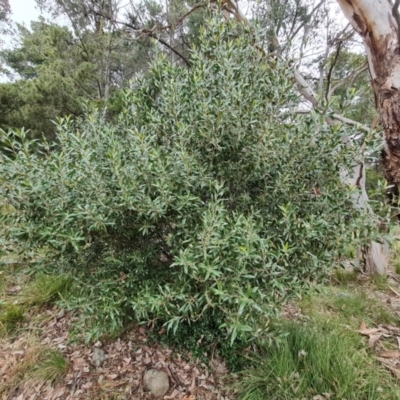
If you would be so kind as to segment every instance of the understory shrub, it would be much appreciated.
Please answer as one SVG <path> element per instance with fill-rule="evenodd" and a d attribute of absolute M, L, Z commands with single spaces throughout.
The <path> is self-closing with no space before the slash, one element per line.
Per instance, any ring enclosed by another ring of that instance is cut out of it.
<path fill-rule="evenodd" d="M 123 94 L 123 109 L 112 123 L 106 121 L 100 112 L 90 112 L 82 121 L 60 120 L 58 127 L 58 142 L 53 145 L 27 141 L 23 131 L 3 138 L 9 149 L 1 164 L 1 194 L 16 211 L 3 215 L 6 237 L 28 248 L 47 251 L 46 268 L 72 272 L 77 282 L 73 297 L 68 300 L 70 308 L 80 308 L 91 328 L 89 338 L 120 327 L 128 320 L 161 323 L 174 332 L 183 324 L 191 324 L 206 318 L 218 321 L 218 335 L 233 342 L 238 336 L 245 341 L 262 333 L 269 319 L 276 314 L 280 303 L 311 281 L 319 280 L 348 246 L 366 240 L 372 231 L 363 214 L 351 205 L 356 189 L 343 184 L 340 177 L 351 169 L 355 155 L 352 149 L 342 145 L 341 136 L 349 133 L 341 126 L 329 127 L 323 122 L 324 115 L 295 113 L 299 100 L 290 67 L 282 61 L 264 54 L 253 43 L 254 37 L 248 28 L 212 19 L 203 31 L 199 47 L 191 52 L 190 68 L 171 63 L 164 57 L 157 58 L 147 75 L 137 78 Z"/>

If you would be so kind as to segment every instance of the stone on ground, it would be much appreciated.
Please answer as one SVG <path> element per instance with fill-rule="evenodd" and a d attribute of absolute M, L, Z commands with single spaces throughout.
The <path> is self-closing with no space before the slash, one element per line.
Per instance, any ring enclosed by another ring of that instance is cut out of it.
<path fill-rule="evenodd" d="M 145 389 L 151 393 L 155 397 L 159 397 L 164 396 L 168 392 L 169 388 L 169 380 L 168 376 L 164 371 L 160 371 L 156 369 L 148 369 L 144 374 L 143 378 L 143 382 Z"/>

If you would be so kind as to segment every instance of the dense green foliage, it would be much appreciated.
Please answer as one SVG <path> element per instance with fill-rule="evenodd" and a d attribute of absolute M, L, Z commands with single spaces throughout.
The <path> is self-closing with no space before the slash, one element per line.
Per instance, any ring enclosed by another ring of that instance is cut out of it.
<path fill-rule="evenodd" d="M 116 91 L 126 86 L 133 74 L 143 68 L 143 47 L 125 37 L 124 32 L 120 30 L 111 31 L 103 29 L 96 32 L 85 30 L 79 31 L 79 37 L 68 28 L 41 20 L 31 23 L 30 29 L 18 24 L 18 36 L 21 42 L 13 48 L 4 50 L 0 53 L 0 58 L 13 81 L 0 83 L 0 128 L 5 129 L 30 129 L 29 137 L 40 137 L 44 135 L 49 140 L 54 140 L 55 130 L 54 121 L 59 117 L 73 116 L 74 118 L 84 115 L 85 103 L 90 103 L 99 108 L 104 109 L 109 105 L 112 113 L 115 102 Z M 150 44 L 147 49 L 150 53 Z"/>
<path fill-rule="evenodd" d="M 279 304 L 309 282 L 320 279 L 350 244 L 357 245 L 371 234 L 361 211 L 352 207 L 352 189 L 341 182 L 340 175 L 351 167 L 352 150 L 342 145 L 343 128 L 324 125 L 322 116 L 314 113 L 303 115 L 286 111 L 298 101 L 290 70 L 284 62 L 267 58 L 253 45 L 253 36 L 247 28 L 220 22 L 215 18 L 202 33 L 199 47 L 192 52 L 190 69 L 171 63 L 163 57 L 153 64 L 148 76 L 136 80 L 124 94 L 124 108 L 113 123 L 108 123 L 99 112 L 93 112 L 80 121 L 62 120 L 58 128 L 58 146 L 39 145 L 40 152 L 31 150 L 38 145 L 24 137 L 24 133 L 4 134 L 3 141 L 14 154 L 2 161 L 0 193 L 16 211 L 3 215 L 7 237 L 26 247 L 48 252 L 47 268 L 73 270 L 79 282 L 76 298 L 69 301 L 71 307 L 82 307 L 91 328 L 89 337 L 120 327 L 126 320 L 158 321 L 174 332 L 182 325 L 211 318 L 219 322 L 218 331 L 222 338 L 247 340 L 262 333 L 270 318 L 276 314 Z"/>
<path fill-rule="evenodd" d="M 3 51 L 1 57 L 5 64 L 22 78 L 14 82 L 8 82 L 0 84 L 0 125 L 2 129 L 30 128 L 34 136 L 41 136 L 44 132 L 49 138 L 54 132 L 54 121 L 57 116 L 73 115 L 77 116 L 83 113 L 82 103 L 85 99 L 83 93 L 85 89 L 81 90 L 76 83 L 87 87 L 88 76 L 91 72 L 90 65 L 81 61 L 72 44 L 74 39 L 70 31 L 66 28 L 40 21 L 32 24 L 32 32 L 23 26 L 19 27 L 22 40 L 22 45 L 18 48 Z"/>

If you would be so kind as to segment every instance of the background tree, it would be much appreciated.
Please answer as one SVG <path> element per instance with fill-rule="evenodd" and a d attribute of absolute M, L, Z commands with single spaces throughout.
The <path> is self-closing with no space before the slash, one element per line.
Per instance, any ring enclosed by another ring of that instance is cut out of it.
<path fill-rule="evenodd" d="M 18 25 L 19 44 L 1 53 L 1 58 L 9 70 L 8 77 L 17 81 L 0 84 L 0 107 L 1 113 L 0 124 L 3 129 L 24 127 L 31 130 L 32 135 L 37 136 L 44 134 L 49 138 L 54 134 L 54 119 L 70 115 L 77 117 L 82 115 L 85 103 L 89 102 L 98 107 L 111 108 L 115 107 L 115 99 L 110 100 L 118 91 L 127 85 L 129 80 L 138 72 L 145 67 L 145 54 L 143 46 L 132 40 L 128 40 L 123 29 L 109 31 L 100 24 L 92 26 L 86 25 L 80 29 L 77 24 L 83 22 L 74 20 L 75 30 L 52 23 L 42 20 L 31 23 L 31 29 Z M 146 37 L 147 45 L 146 51 L 151 52 L 151 43 Z"/>
<path fill-rule="evenodd" d="M 11 9 L 10 7 L 9 0 L 1 0 L 0 3 L 0 33 L 4 33 L 4 31 L 8 30 L 10 22 L 9 18 L 10 16 Z"/>
<path fill-rule="evenodd" d="M 76 47 L 71 33 L 68 29 L 42 20 L 31 24 L 32 31 L 19 24 L 18 29 L 21 41 L 20 46 L 2 52 L 1 56 L 5 63 L 11 70 L 10 74 L 17 75 L 18 79 L 14 82 L 9 82 L 0 84 L 1 125 L 3 129 L 24 127 L 30 129 L 36 137 L 43 133 L 49 137 L 54 131 L 53 121 L 59 116 L 71 115 L 78 116 L 82 114 L 82 104 L 85 99 L 93 98 L 94 94 L 90 87 L 93 71 L 92 65 L 83 60 Z"/>

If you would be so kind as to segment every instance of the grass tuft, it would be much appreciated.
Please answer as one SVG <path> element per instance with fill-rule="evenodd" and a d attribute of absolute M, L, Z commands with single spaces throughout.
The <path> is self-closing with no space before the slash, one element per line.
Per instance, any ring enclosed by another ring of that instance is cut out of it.
<path fill-rule="evenodd" d="M 32 374 L 32 378 L 35 380 L 46 381 L 54 384 L 61 380 L 68 372 L 68 362 L 62 354 L 62 353 L 56 350 L 47 350 L 42 353 L 41 358 L 44 360 L 38 364 L 35 368 Z"/>
<path fill-rule="evenodd" d="M 4 336 L 15 330 L 18 323 L 24 320 L 24 310 L 20 306 L 12 304 L 5 304 L 0 307 L 0 337 Z"/>
<path fill-rule="evenodd" d="M 331 305 L 332 309 L 336 311 L 343 318 L 349 322 L 352 320 L 358 325 L 364 320 L 373 324 L 386 324 L 397 323 L 397 318 L 379 303 L 375 300 L 370 298 L 364 293 L 358 293 L 338 292 L 332 300 Z"/>
<path fill-rule="evenodd" d="M 355 283 L 357 282 L 359 273 L 355 271 L 349 271 L 342 269 L 335 269 L 332 276 L 335 283 L 338 283 L 342 285 L 347 285 L 351 283 Z"/>
<path fill-rule="evenodd" d="M 11 359 L 7 361 L 7 380 L 0 385 L 0 398 L 10 398 L 9 396 L 14 390 L 27 381 L 30 373 L 40 359 L 42 348 L 36 337 L 30 336 L 17 340 L 14 344 L 15 350 L 22 351 L 23 355 L 21 359 Z"/>
<path fill-rule="evenodd" d="M 63 274 L 58 276 L 40 274 L 34 281 L 30 283 L 21 296 L 21 303 L 31 305 L 41 306 L 58 299 L 60 295 L 65 295 L 71 287 L 72 281 L 71 277 Z"/>
<path fill-rule="evenodd" d="M 384 291 L 388 291 L 389 290 L 388 285 L 389 287 L 388 281 L 388 277 L 385 275 L 374 275 L 370 278 L 372 278 L 372 281 L 378 290 Z"/>
<path fill-rule="evenodd" d="M 320 398 L 356 400 L 396 399 L 400 396 L 399 391 L 390 375 L 386 373 L 368 356 L 362 339 L 358 334 L 345 329 L 336 323 L 319 319 L 312 319 L 306 324 L 300 324 L 296 322 L 287 322 L 283 328 L 289 333 L 285 339 L 263 347 L 261 356 L 256 367 L 242 373 L 240 382 L 237 387 L 240 394 L 240 400 L 284 400 Z"/>
<path fill-rule="evenodd" d="M 50 349 L 41 345 L 37 337 L 31 335 L 19 338 L 12 344 L 12 349 L 20 355 L 13 357 L 3 359 L 7 364 L 7 380 L 0 383 L 0 398 L 11 398 L 11 394 L 18 389 L 37 385 L 37 383 L 45 381 L 54 384 L 60 381 L 68 372 L 68 362 L 59 351 Z"/>

